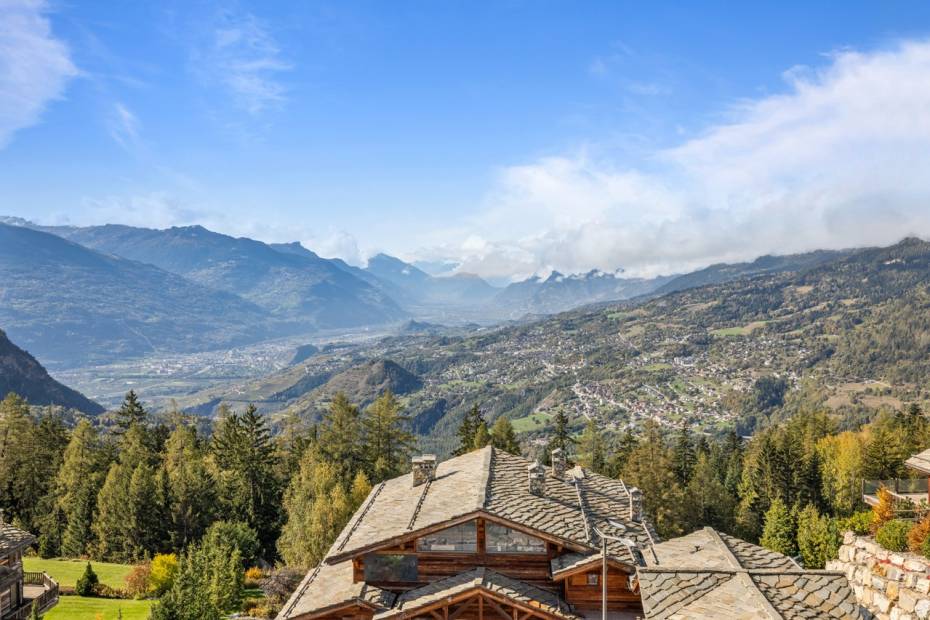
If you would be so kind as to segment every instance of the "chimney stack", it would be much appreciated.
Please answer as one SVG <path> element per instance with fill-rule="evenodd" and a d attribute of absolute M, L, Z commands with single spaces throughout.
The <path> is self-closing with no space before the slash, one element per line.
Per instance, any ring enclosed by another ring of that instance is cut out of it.
<path fill-rule="evenodd" d="M 529 489 L 532 494 L 540 497 L 545 495 L 545 484 L 546 474 L 545 467 L 537 461 L 528 467 L 528 473 Z"/>
<path fill-rule="evenodd" d="M 560 448 L 557 448 L 551 451 L 551 459 L 553 475 L 556 478 L 561 479 L 566 471 L 567 467 L 564 451 Z"/>
<path fill-rule="evenodd" d="M 435 454 L 427 454 L 412 458 L 412 463 L 413 485 L 415 487 L 423 484 L 433 479 L 435 473 L 437 458 Z"/>
<path fill-rule="evenodd" d="M 635 487 L 631 487 L 629 490 L 630 511 L 631 521 L 638 523 L 642 521 L 642 505 L 643 499 L 641 490 Z"/>

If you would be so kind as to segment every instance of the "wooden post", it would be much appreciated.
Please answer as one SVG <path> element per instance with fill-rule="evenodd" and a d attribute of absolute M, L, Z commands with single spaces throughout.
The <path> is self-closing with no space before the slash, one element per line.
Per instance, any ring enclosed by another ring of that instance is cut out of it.
<path fill-rule="evenodd" d="M 476 552 L 482 556 L 486 553 L 486 531 L 485 520 L 479 517 L 476 521 Z"/>
<path fill-rule="evenodd" d="M 479 607 L 479 620 L 484 620 L 484 614 L 483 616 L 484 610 L 484 599 L 483 595 L 479 595 L 478 601 Z"/>

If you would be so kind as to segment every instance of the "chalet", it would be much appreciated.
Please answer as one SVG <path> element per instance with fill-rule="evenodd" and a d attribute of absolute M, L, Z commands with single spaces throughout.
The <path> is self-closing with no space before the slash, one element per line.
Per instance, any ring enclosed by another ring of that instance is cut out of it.
<path fill-rule="evenodd" d="M 58 584 L 44 573 L 24 573 L 22 558 L 24 550 L 35 542 L 35 538 L 30 534 L 4 522 L 0 515 L 0 620 L 21 620 L 29 617 L 34 603 L 40 613 L 44 613 L 58 602 Z"/>
<path fill-rule="evenodd" d="M 878 489 L 885 488 L 890 492 L 893 498 L 899 502 L 901 506 L 896 510 L 901 517 L 918 517 L 926 511 L 926 503 L 930 503 L 930 448 L 912 456 L 905 461 L 905 466 L 914 473 L 909 478 L 881 480 L 862 480 L 862 498 L 865 503 L 871 506 L 878 505 Z"/>
<path fill-rule="evenodd" d="M 277 620 L 380 620 L 415 618 L 434 620 L 571 620 L 601 615 L 603 596 L 611 618 L 685 618 L 674 605 L 656 605 L 657 600 L 682 599 L 691 584 L 659 577 L 660 573 L 681 561 L 692 571 L 691 561 L 703 562 L 702 571 L 723 575 L 715 585 L 733 581 L 720 598 L 731 596 L 740 586 L 763 597 L 749 582 L 758 567 L 747 558 L 757 556 L 769 559 L 780 580 L 787 572 L 797 587 L 793 599 L 821 600 L 805 585 L 804 576 L 824 571 L 803 571 L 787 558 L 706 530 L 703 535 L 725 546 L 698 555 L 674 554 L 675 541 L 660 543 L 648 519 L 643 514 L 641 493 L 621 481 L 598 475 L 580 467 L 567 468 L 560 451 L 554 451 L 552 468 L 488 447 L 437 464 L 434 456 L 414 458 L 412 472 L 376 486 L 333 544 L 323 562 L 308 573 L 279 614 Z M 844 577 L 826 598 L 837 603 L 837 610 L 853 599 Z M 853 618 L 857 615 L 803 614 L 783 617 Z M 683 549 L 693 548 L 699 541 L 685 538 L 676 544 Z M 799 600 L 796 607 L 810 612 L 810 605 Z M 716 553 L 716 566 L 707 560 Z"/>

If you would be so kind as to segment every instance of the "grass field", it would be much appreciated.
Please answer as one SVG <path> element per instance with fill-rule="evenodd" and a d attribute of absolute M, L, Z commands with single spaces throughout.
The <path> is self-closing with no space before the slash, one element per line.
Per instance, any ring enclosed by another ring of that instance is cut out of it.
<path fill-rule="evenodd" d="M 44 559 L 27 556 L 24 560 L 24 570 L 28 572 L 46 572 L 64 588 L 73 588 L 79 577 L 83 574 L 87 562 L 82 560 L 72 560 Z M 94 571 L 98 576 L 100 583 L 116 588 L 122 588 L 125 586 L 124 577 L 133 569 L 131 565 L 97 562 L 91 562 Z"/>
<path fill-rule="evenodd" d="M 735 327 L 713 330 L 711 333 L 717 336 L 727 337 L 738 336 L 747 336 L 757 329 L 763 327 L 767 324 L 767 321 L 756 321 L 742 327 Z"/>
<path fill-rule="evenodd" d="M 519 433 L 537 430 L 544 428 L 551 422 L 552 416 L 551 414 L 539 412 L 524 417 L 513 419 L 512 424 L 515 432 Z"/>
<path fill-rule="evenodd" d="M 89 598 L 74 596 L 62 596 L 56 606 L 44 616 L 44 620 L 116 620 L 120 612 L 124 620 L 144 620 L 148 618 L 153 601 L 148 601 L 116 599 Z"/>

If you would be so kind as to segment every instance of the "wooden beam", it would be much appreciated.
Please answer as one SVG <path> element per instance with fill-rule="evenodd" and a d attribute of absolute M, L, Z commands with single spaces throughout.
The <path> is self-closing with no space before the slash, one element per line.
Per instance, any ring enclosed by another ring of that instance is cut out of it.
<path fill-rule="evenodd" d="M 470 598 L 462 603 L 455 611 L 448 616 L 448 620 L 454 620 L 460 616 L 470 607 L 474 601 L 474 598 Z"/>
<path fill-rule="evenodd" d="M 478 600 L 479 612 L 479 616 L 478 620 L 484 620 L 484 598 L 483 596 L 479 594 Z"/>
<path fill-rule="evenodd" d="M 488 597 L 487 602 L 492 608 L 495 611 L 505 620 L 511 620 L 510 616 L 497 602 Z"/>

